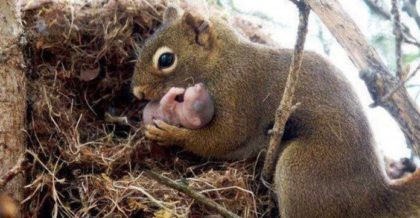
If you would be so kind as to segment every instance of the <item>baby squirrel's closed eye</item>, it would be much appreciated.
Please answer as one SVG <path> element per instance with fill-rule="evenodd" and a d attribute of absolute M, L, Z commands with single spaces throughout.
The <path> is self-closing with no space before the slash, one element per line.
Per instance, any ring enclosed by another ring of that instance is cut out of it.
<path fill-rule="evenodd" d="M 204 110 L 205 108 L 205 104 L 203 102 L 199 101 L 195 101 L 193 104 L 193 108 L 196 112 L 200 112 Z"/>

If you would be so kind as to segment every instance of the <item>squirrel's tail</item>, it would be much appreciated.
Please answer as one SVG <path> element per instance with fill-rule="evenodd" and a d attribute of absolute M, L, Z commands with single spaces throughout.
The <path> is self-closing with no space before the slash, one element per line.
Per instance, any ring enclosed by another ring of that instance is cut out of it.
<path fill-rule="evenodd" d="M 420 217 L 420 169 L 417 169 L 413 174 L 404 178 L 394 181 L 390 186 L 394 196 L 390 206 L 398 211 L 398 217 Z"/>

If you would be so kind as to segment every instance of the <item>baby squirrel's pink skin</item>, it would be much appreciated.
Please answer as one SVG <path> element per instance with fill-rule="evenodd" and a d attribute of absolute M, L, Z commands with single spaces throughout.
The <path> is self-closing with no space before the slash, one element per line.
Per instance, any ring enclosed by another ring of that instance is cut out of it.
<path fill-rule="evenodd" d="M 175 87 L 171 88 L 163 97 L 160 101 L 152 101 L 147 104 L 143 111 L 143 120 L 144 124 L 148 124 L 152 123 L 153 119 L 159 119 L 173 125 L 176 125 L 191 129 L 197 129 L 202 127 L 209 123 L 213 117 L 214 113 L 214 104 L 204 84 L 200 83 L 186 89 Z M 183 95 L 183 101 L 181 102 L 176 100 L 176 96 Z"/>

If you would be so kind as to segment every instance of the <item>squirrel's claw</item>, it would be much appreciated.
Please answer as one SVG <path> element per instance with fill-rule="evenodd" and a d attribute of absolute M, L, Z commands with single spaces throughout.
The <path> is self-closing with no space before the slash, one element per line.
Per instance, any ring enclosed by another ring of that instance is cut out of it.
<path fill-rule="evenodd" d="M 149 139 L 152 140 L 156 141 L 159 145 L 182 145 L 180 144 L 184 139 L 184 134 L 186 130 L 186 129 L 171 125 L 161 120 L 153 120 L 153 124 L 150 124 L 146 126 L 145 136 Z"/>

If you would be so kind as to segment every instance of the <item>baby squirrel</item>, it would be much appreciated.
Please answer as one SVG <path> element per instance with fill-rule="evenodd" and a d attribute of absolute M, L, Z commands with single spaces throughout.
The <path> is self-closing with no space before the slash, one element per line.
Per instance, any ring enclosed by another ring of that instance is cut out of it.
<path fill-rule="evenodd" d="M 276 108 L 278 107 L 288 74 L 293 51 L 288 49 L 275 48 L 253 43 L 241 36 L 225 21 L 215 16 L 208 19 L 202 14 L 191 11 L 183 12 L 171 5 L 165 10 L 162 27 L 147 40 L 139 52 L 132 83 L 133 92 L 139 99 L 160 100 L 170 87 L 184 87 L 201 82 L 205 84 L 214 101 L 215 113 L 212 122 L 203 128 L 191 129 L 174 126 L 160 120 L 155 120 L 153 124 L 147 125 L 145 134 L 149 138 L 163 144 L 180 146 L 196 154 L 206 157 L 230 159 L 240 159 L 254 156 L 266 146 L 270 137 L 265 133 L 272 125 Z M 349 83 L 340 71 L 323 58 L 313 52 L 305 52 L 295 98 L 301 104 L 287 122 L 274 177 L 275 189 L 278 199 L 281 217 L 420 217 L 420 171 L 404 179 L 392 183 L 385 175 L 376 152 L 371 131 L 358 98 Z"/>
<path fill-rule="evenodd" d="M 152 101 L 147 104 L 143 111 L 143 120 L 144 124 L 151 124 L 153 119 L 159 119 L 176 126 L 181 126 L 190 129 L 198 129 L 208 124 L 212 119 L 214 112 L 214 104 L 204 84 L 200 83 L 186 89 L 182 88 L 173 87 L 164 95 L 160 101 Z M 176 98 L 182 96 L 181 100 Z"/>

